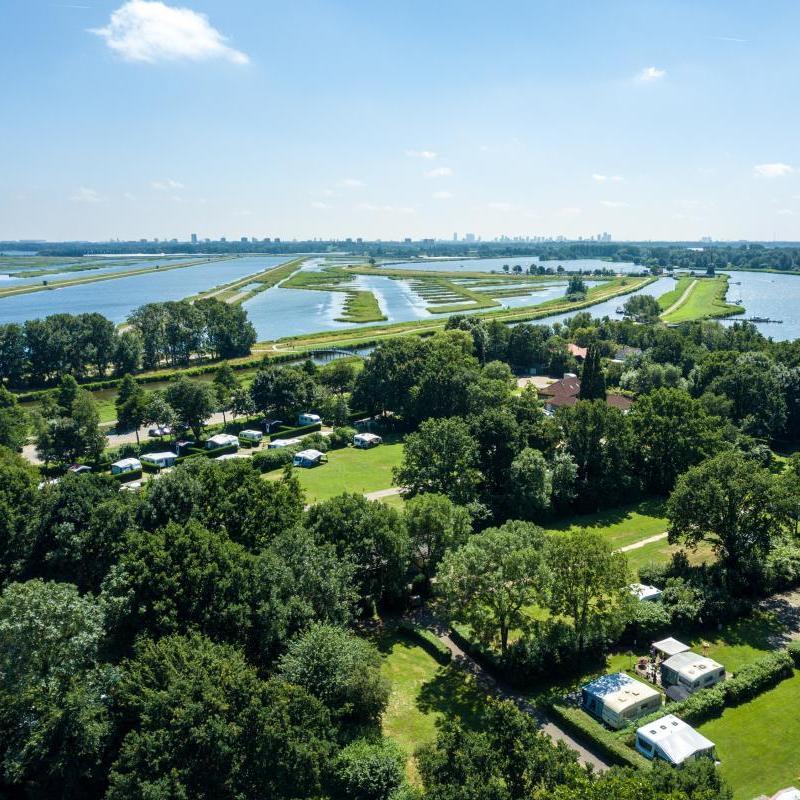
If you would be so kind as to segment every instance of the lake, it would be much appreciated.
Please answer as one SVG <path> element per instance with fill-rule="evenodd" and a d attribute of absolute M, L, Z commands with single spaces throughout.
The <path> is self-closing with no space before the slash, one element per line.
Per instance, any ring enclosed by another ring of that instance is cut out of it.
<path fill-rule="evenodd" d="M 178 300 L 278 265 L 291 260 L 292 256 L 249 256 L 162 272 L 156 272 L 124 278 L 0 298 L 0 322 L 20 322 L 57 313 L 78 313 L 98 312 L 116 323 L 123 322 L 134 309 L 149 302 Z"/>
<path fill-rule="evenodd" d="M 737 319 L 758 317 L 783 320 L 783 324 L 765 323 L 754 323 L 762 335 L 781 341 L 800 338 L 800 276 L 740 271 L 731 271 L 727 302 L 743 305 L 747 311 Z M 724 322 L 731 325 L 738 317 L 732 317 Z"/>

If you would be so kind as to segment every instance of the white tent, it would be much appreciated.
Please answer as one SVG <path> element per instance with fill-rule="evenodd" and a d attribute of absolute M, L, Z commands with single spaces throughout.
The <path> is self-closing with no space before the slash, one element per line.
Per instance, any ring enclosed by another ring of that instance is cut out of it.
<path fill-rule="evenodd" d="M 616 673 L 602 676 L 583 687 L 581 703 L 584 710 L 598 718 L 614 729 L 620 729 L 633 720 L 656 711 L 662 706 L 662 696 L 658 690 L 632 678 L 624 673 Z"/>
<path fill-rule="evenodd" d="M 206 442 L 206 449 L 215 449 L 225 447 L 234 446 L 238 448 L 239 445 L 239 441 L 238 437 L 230 434 L 218 434 L 210 437 Z"/>
<path fill-rule="evenodd" d="M 325 459 L 325 455 L 320 451 L 313 449 L 306 449 L 295 454 L 293 461 L 293 466 L 308 467 L 315 466 L 320 463 Z"/>
<path fill-rule="evenodd" d="M 268 449 L 277 449 L 286 447 L 290 447 L 301 444 L 302 439 L 298 438 L 290 438 L 286 439 L 275 439 L 269 442 Z"/>
<path fill-rule="evenodd" d="M 675 766 L 700 756 L 713 756 L 715 744 L 683 721 L 670 714 L 637 729 L 636 748 L 641 754 L 650 759 L 660 758 Z"/>

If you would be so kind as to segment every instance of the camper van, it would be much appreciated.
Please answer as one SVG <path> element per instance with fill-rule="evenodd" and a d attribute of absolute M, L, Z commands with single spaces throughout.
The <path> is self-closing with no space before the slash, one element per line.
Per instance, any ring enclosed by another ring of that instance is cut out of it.
<path fill-rule="evenodd" d="M 617 673 L 603 676 L 583 687 L 581 700 L 583 709 L 612 728 L 621 729 L 633 720 L 656 711 L 662 706 L 662 695 L 654 688 L 623 673 Z"/>

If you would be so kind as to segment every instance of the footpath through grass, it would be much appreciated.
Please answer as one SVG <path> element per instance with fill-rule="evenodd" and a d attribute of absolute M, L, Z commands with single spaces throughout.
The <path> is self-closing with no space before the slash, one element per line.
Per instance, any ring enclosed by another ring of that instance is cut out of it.
<path fill-rule="evenodd" d="M 662 321 L 672 323 L 676 323 L 709 318 L 728 316 L 745 312 L 743 307 L 727 303 L 726 298 L 728 287 L 729 275 L 719 275 L 713 278 L 698 277 L 691 280 L 696 280 L 684 302 L 662 315 Z"/>
<path fill-rule="evenodd" d="M 306 494 L 306 502 L 311 503 L 322 501 L 346 492 L 364 494 L 394 487 L 392 469 L 400 464 L 402 458 L 403 446 L 400 441 L 391 441 L 368 450 L 362 450 L 352 447 L 333 450 L 328 453 L 328 463 L 309 469 L 297 469 L 293 472 L 298 478 Z M 282 470 L 276 470 L 265 475 L 266 479 L 277 480 L 282 476 Z"/>

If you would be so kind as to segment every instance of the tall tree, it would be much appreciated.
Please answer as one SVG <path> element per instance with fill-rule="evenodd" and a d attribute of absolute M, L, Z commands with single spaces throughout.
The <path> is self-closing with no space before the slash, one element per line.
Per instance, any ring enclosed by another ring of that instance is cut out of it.
<path fill-rule="evenodd" d="M 548 582 L 544 565 L 544 535 L 541 529 L 525 522 L 509 522 L 499 528 L 489 529 L 474 535 L 461 547 L 446 553 L 440 564 L 437 588 L 452 619 L 469 624 L 481 641 L 490 644 L 498 637 L 502 653 L 507 652 L 509 631 L 524 625 L 524 608 L 536 602 L 544 602 Z"/>
<path fill-rule="evenodd" d="M 20 449 L 26 440 L 30 421 L 27 413 L 18 403 L 15 395 L 0 384 L 0 446 L 16 450 Z"/>
<path fill-rule="evenodd" d="M 606 396 L 606 389 L 599 348 L 596 344 L 591 344 L 588 348 L 581 375 L 581 383 L 579 396 L 581 400 L 605 400 Z"/>
<path fill-rule="evenodd" d="M 194 382 L 182 376 L 169 384 L 164 391 L 164 398 L 167 403 L 174 411 L 178 422 L 190 428 L 197 440 L 201 439 L 206 421 L 213 415 L 215 407 L 215 399 L 213 391 L 208 384 L 200 382 Z"/>

